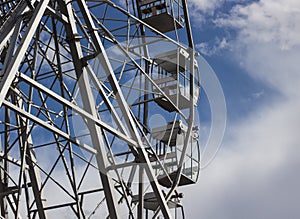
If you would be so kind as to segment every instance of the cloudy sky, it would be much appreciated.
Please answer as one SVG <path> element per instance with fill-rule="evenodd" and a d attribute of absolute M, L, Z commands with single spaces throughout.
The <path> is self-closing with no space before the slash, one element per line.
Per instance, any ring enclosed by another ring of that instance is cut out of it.
<path fill-rule="evenodd" d="M 227 105 L 227 126 L 221 147 L 214 161 L 206 168 L 202 170 L 198 184 L 185 189 L 185 201 L 187 219 L 284 219 L 300 219 L 300 208 L 299 204 L 300 194 L 300 176 L 299 172 L 300 164 L 300 115 L 300 76 L 299 72 L 300 60 L 300 0 L 294 0 L 200 0 L 190 0 L 190 6 L 195 41 L 198 49 L 213 68 L 223 88 Z"/>

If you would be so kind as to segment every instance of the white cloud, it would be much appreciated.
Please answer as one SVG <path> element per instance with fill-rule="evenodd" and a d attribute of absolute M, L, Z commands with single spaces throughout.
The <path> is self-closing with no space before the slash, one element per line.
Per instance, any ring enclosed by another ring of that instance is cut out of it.
<path fill-rule="evenodd" d="M 188 1 L 189 9 L 189 14 L 192 19 L 197 22 L 192 23 L 192 24 L 196 24 L 198 27 L 202 25 L 208 18 L 206 17 L 210 17 L 214 15 L 217 9 L 221 8 L 225 1 L 226 0 L 190 0 Z"/>
<path fill-rule="evenodd" d="M 266 93 L 265 92 L 263 89 L 262 91 L 256 92 L 252 94 L 252 97 L 256 99 L 260 98 L 262 96 Z"/>
<path fill-rule="evenodd" d="M 283 2 L 279 0 L 262 0 L 248 5 L 234 7 L 228 15 L 216 20 L 216 24 L 224 28 L 230 28 L 237 31 L 237 38 L 230 42 L 233 55 L 236 59 L 249 73 L 254 78 L 272 86 L 279 95 L 274 102 L 274 98 L 258 108 L 247 118 L 243 117 L 238 124 L 228 124 L 227 137 L 220 151 L 212 165 L 203 171 L 198 185 L 187 190 L 185 204 L 187 208 L 187 218 L 226 219 L 234 219 L 238 218 L 247 219 L 279 219 L 286 218 L 295 219 L 300 218 L 300 210 L 298 204 L 300 197 L 299 185 L 300 181 L 299 171 L 300 165 L 300 138 L 299 134 L 300 126 L 300 94 L 298 90 L 300 86 L 299 62 L 300 52 L 300 24 L 296 22 L 300 19 L 300 2 L 296 0 L 287 0 Z M 198 195 L 193 195 L 198 188 Z"/>
<path fill-rule="evenodd" d="M 232 138 L 224 143 L 224 144 L 212 165 L 202 171 L 198 185 L 190 188 L 186 194 L 185 206 L 188 207 L 187 212 L 187 218 L 198 218 L 199 215 L 204 218 L 223 219 L 241 218 L 246 219 L 250 218 L 275 219 L 290 218 L 299 218 L 300 214 L 300 210 L 297 205 L 300 194 L 298 187 L 300 180 L 298 173 L 300 162 L 299 156 L 300 150 L 299 146 L 300 138 L 298 131 L 300 128 L 300 122 L 299 115 L 300 105 L 299 101 L 294 102 L 289 99 L 280 103 L 275 103 L 257 111 L 251 117 L 246 119 L 239 124 L 231 125 L 228 131 Z M 198 196 L 193 196 L 196 190 L 198 192 Z"/>
<path fill-rule="evenodd" d="M 300 1 L 288 0 L 284 4 L 279 0 L 262 0 L 246 6 L 237 5 L 231 11 L 229 15 L 216 19 L 215 22 L 218 26 L 225 28 L 232 28 L 238 31 L 238 37 L 227 46 L 236 51 L 237 57 L 239 61 L 248 71 L 251 75 L 264 81 L 269 83 L 282 93 L 287 95 L 296 94 L 299 92 L 295 89 L 300 81 L 300 76 L 297 63 L 299 58 L 300 40 L 300 23 L 296 21 L 300 20 Z"/>
<path fill-rule="evenodd" d="M 280 0 L 261 0 L 261 1 L 250 4 L 246 6 L 238 5 L 232 9 L 229 15 L 216 19 L 215 23 L 222 27 L 231 27 L 239 30 L 240 37 L 243 41 L 248 43 L 271 42 L 278 44 L 281 49 L 287 49 L 300 44 L 300 23 L 298 22 L 300 19 L 300 1 L 294 0 L 288 0 L 283 2 Z"/>
<path fill-rule="evenodd" d="M 189 3 L 190 4 L 193 6 L 192 9 L 192 11 L 196 11 L 204 13 L 213 14 L 213 13 L 217 8 L 221 7 L 224 2 L 224 0 L 190 0 Z"/>
<path fill-rule="evenodd" d="M 276 48 L 276 43 L 252 43 L 246 45 L 245 50 L 240 53 L 242 54 L 239 58 L 243 65 L 248 71 L 250 75 L 269 84 L 280 93 L 286 96 L 291 96 L 291 95 L 299 97 L 298 88 L 300 84 L 300 77 L 298 64 L 300 55 L 300 46 L 296 46 L 292 49 L 287 50 L 283 50 L 277 47 Z"/>
<path fill-rule="evenodd" d="M 205 55 L 210 56 L 216 54 L 217 54 L 221 51 L 228 48 L 230 46 L 226 38 L 224 37 L 221 39 L 217 37 L 216 37 L 213 43 L 212 44 L 207 42 L 203 42 L 201 43 L 196 45 L 196 48 L 199 49 L 200 53 Z"/>
<path fill-rule="evenodd" d="M 188 3 L 188 4 L 190 7 L 190 15 L 198 20 L 199 23 L 199 21 L 201 22 L 205 20 L 207 15 L 214 15 L 216 11 L 222 7 L 225 3 L 232 3 L 236 2 L 241 3 L 248 1 L 249 0 L 189 0 Z"/>

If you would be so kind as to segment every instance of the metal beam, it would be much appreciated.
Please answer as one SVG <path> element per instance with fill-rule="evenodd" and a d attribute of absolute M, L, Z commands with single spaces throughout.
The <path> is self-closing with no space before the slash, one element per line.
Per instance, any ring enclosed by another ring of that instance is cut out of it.
<path fill-rule="evenodd" d="M 1 161 L 5 160 L 10 162 L 18 166 L 21 166 L 21 161 L 17 159 L 10 156 L 3 152 L 0 152 L 0 161 Z M 28 165 L 26 165 L 25 168 L 28 169 Z"/>
<path fill-rule="evenodd" d="M 50 0 L 42 0 L 42 1 L 38 3 L 37 7 L 36 7 L 28 25 L 28 27 L 23 37 L 17 50 L 14 55 L 10 65 L 8 66 L 7 71 L 1 72 L 0 76 L 1 75 L 4 75 L 0 83 L 0 106 L 1 108 L 3 102 L 6 97 L 8 91 L 15 77 L 21 62 L 32 39 L 45 11 Z"/>
<path fill-rule="evenodd" d="M 18 5 L 14 8 L 14 10 L 7 19 L 4 23 L 0 28 L 0 46 L 1 44 L 0 51 L 2 47 L 2 45 L 6 44 L 9 37 L 10 37 L 15 25 L 17 20 L 18 20 L 20 15 L 24 12 L 27 7 L 25 0 L 21 0 Z"/>
<path fill-rule="evenodd" d="M 14 111 L 27 118 L 45 128 L 49 130 L 50 131 L 55 133 L 78 146 L 87 151 L 93 154 L 97 154 L 97 150 L 94 149 L 87 145 L 82 143 L 77 139 L 72 137 L 59 129 L 54 127 L 55 126 L 50 125 L 46 122 L 23 110 L 11 103 L 11 102 L 4 100 L 3 103 L 4 105 Z"/>
<path fill-rule="evenodd" d="M 129 137 L 123 134 L 119 131 L 115 129 L 110 126 L 84 110 L 65 99 L 60 96 L 46 87 L 27 76 L 25 74 L 19 73 L 18 75 L 24 80 L 31 85 L 53 98 L 59 102 L 65 105 L 76 112 L 80 114 L 83 118 L 93 120 L 97 125 L 111 133 L 117 136 L 128 144 L 134 147 L 138 146 L 137 145 L 136 142 Z"/>
<path fill-rule="evenodd" d="M 103 99 L 103 101 L 104 101 L 116 122 L 122 133 L 128 136 L 127 130 L 125 128 L 122 123 L 120 118 L 117 114 L 116 110 L 115 109 L 112 105 L 105 92 L 102 86 L 96 76 L 94 72 L 90 66 L 91 65 L 87 65 L 86 68 L 86 69 L 90 76 L 94 84 L 95 84 Z"/>

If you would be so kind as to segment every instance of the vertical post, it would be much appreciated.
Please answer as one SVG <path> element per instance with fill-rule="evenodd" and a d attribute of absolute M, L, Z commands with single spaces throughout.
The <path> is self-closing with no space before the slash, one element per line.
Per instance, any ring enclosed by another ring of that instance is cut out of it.
<path fill-rule="evenodd" d="M 0 146 L 1 146 L 0 150 L 4 155 L 2 161 L 1 159 L 0 167 L 1 165 L 0 174 L 0 198 L 1 216 L 4 218 L 8 218 L 8 213 L 7 198 L 6 196 L 1 194 L 2 193 L 3 193 L 7 190 L 8 184 L 7 176 L 8 168 L 7 160 L 5 159 L 8 155 L 7 149 L 9 145 L 10 137 L 9 128 L 7 124 L 11 123 L 10 122 L 10 110 L 7 108 L 5 108 L 5 132 L 3 145 L 2 147 L 2 142 L 0 137 Z"/>
<path fill-rule="evenodd" d="M 144 95 L 143 114 L 143 122 L 144 128 L 143 130 L 146 134 L 148 130 L 145 128 L 148 127 L 148 102 L 149 96 L 148 92 L 149 86 L 149 81 L 145 76 L 145 90 L 147 91 Z M 149 60 L 145 60 L 145 73 L 149 75 L 150 71 L 149 54 L 148 48 L 146 43 L 145 34 L 145 30 L 144 25 L 140 25 L 140 30 L 142 38 L 143 49 L 144 51 L 144 56 Z M 136 2 L 138 14 L 139 19 L 142 19 L 142 15 L 140 10 L 139 9 L 139 0 L 136 0 Z"/>
<path fill-rule="evenodd" d="M 76 202 L 76 206 L 77 212 L 78 217 L 81 217 L 82 213 L 79 213 L 83 211 L 82 210 L 80 200 L 78 193 L 78 190 L 76 184 L 75 166 L 73 156 L 73 150 L 72 145 L 69 141 L 68 146 L 69 156 L 71 168 L 71 174 L 70 179 L 72 175 L 72 179 L 71 182 Z M 56 57 L 58 73 L 58 77 L 60 85 L 60 90 L 62 98 L 65 98 L 65 91 L 63 87 L 63 77 L 62 72 L 61 59 L 59 55 L 56 56 Z M 60 53 L 60 48 L 58 40 L 58 36 L 57 29 L 54 18 L 52 18 L 52 25 L 54 37 L 55 52 Z M 67 133 L 70 134 L 70 127 L 68 118 L 67 113 L 68 110 L 66 106 L 63 106 L 64 115 L 64 119 L 66 130 Z"/>
<path fill-rule="evenodd" d="M 189 48 L 192 48 L 194 51 L 194 44 L 193 40 L 191 27 L 190 22 L 188 9 L 186 0 L 181 0 L 182 2 L 182 3 L 184 14 L 185 23 L 186 27 L 188 40 L 189 44 Z"/>
<path fill-rule="evenodd" d="M 7 210 L 7 203 L 6 196 L 3 194 L 7 188 L 6 176 L 5 169 L 5 159 L 2 159 L 0 162 L 0 196 L 0 203 L 1 217 L 3 218 L 7 218 L 8 213 Z M 0 142 L 1 147 L 2 147 L 2 143 Z"/>
<path fill-rule="evenodd" d="M 139 200 L 138 207 L 138 219 L 143 219 L 144 200 L 144 170 L 143 165 L 140 165 L 139 168 L 139 193 L 138 202 Z"/>
<path fill-rule="evenodd" d="M 29 144 L 27 147 L 26 153 L 27 159 L 26 157 L 26 162 L 29 167 L 29 174 L 30 180 L 32 187 L 36 204 L 38 212 L 39 218 L 42 219 L 48 218 L 46 216 L 45 210 L 44 212 L 43 205 L 42 192 L 40 191 L 41 183 L 40 175 L 37 168 L 34 164 L 35 162 L 36 164 L 36 160 L 34 152 L 28 146 L 32 145 L 32 143 L 27 143 Z"/>
<path fill-rule="evenodd" d="M 69 23 L 65 25 L 67 37 L 69 40 L 69 44 L 71 52 L 78 83 L 83 104 L 85 110 L 96 118 L 98 117 L 95 101 L 94 99 L 86 70 L 82 64 L 82 58 L 83 56 L 80 42 L 78 38 L 78 34 L 76 26 L 76 22 L 73 14 L 73 10 L 72 6 L 71 1 L 66 2 L 63 0 L 58 0 L 59 3 L 62 10 L 68 17 Z M 87 125 L 90 132 L 92 143 L 94 147 L 98 152 L 96 156 L 97 164 L 99 169 L 99 173 L 103 187 L 110 218 L 119 218 L 118 207 L 117 201 L 114 196 L 114 190 L 113 183 L 106 168 L 108 165 L 108 160 L 106 155 L 105 144 L 102 137 L 102 132 L 101 127 L 97 126 L 95 122 L 91 120 L 87 120 Z"/>
<path fill-rule="evenodd" d="M 143 123 L 144 127 L 143 131 L 144 131 L 146 135 L 148 131 L 148 129 L 147 131 L 148 125 L 148 102 L 149 96 L 148 92 L 149 86 L 149 82 L 147 78 L 145 76 L 145 89 L 146 93 L 144 93 L 144 99 L 143 116 Z M 146 69 L 145 73 L 149 75 L 149 61 L 147 60 L 145 60 L 145 71 Z M 147 49 L 144 50 L 147 51 Z"/>

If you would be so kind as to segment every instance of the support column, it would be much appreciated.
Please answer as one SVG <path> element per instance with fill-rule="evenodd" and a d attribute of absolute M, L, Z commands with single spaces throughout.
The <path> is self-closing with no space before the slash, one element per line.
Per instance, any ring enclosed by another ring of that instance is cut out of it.
<path fill-rule="evenodd" d="M 95 101 L 93 96 L 87 72 L 82 64 L 82 60 L 83 56 L 80 42 L 77 38 L 78 34 L 76 26 L 76 22 L 73 14 L 73 10 L 71 2 L 66 2 L 62 0 L 59 0 L 59 4 L 63 13 L 65 13 L 69 19 L 69 24 L 65 25 L 67 37 L 69 41 L 69 44 L 77 78 L 80 92 L 83 104 L 85 110 L 96 118 L 98 118 Z M 103 140 L 102 131 L 100 127 L 96 125 L 95 121 L 87 119 L 87 125 L 90 132 L 92 143 L 94 147 L 97 151 L 96 158 L 99 170 L 99 174 L 102 182 L 103 187 L 110 218 L 119 218 L 118 205 L 115 197 L 114 196 L 115 191 L 114 190 L 113 183 L 106 168 L 109 164 L 106 154 L 105 145 Z"/>
<path fill-rule="evenodd" d="M 138 202 L 139 200 L 138 205 L 138 219 L 143 219 L 144 202 L 144 170 L 143 165 L 140 165 L 139 168 L 139 193 Z"/>

